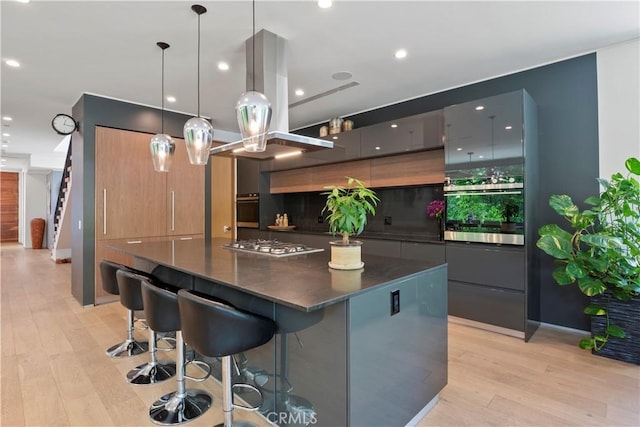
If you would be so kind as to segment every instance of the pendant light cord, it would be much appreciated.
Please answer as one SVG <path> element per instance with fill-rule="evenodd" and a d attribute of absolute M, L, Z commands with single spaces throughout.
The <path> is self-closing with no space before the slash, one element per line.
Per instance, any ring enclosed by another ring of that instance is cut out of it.
<path fill-rule="evenodd" d="M 161 80 L 161 98 L 162 96 L 161 103 L 161 133 L 164 134 L 164 49 L 163 47 L 162 51 Z"/>
<path fill-rule="evenodd" d="M 198 27 L 197 50 L 197 92 L 197 116 L 200 117 L 200 14 L 198 14 Z"/>
<path fill-rule="evenodd" d="M 255 0 L 253 0 L 252 5 L 252 57 L 253 55 L 252 66 L 253 70 L 252 71 L 252 91 L 255 91 Z"/>

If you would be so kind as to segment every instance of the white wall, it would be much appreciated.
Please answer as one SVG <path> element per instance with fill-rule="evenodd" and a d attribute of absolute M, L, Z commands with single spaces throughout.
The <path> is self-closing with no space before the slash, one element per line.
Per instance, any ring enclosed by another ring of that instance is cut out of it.
<path fill-rule="evenodd" d="M 47 182 L 47 171 L 39 172 L 31 171 L 24 174 L 25 189 L 24 206 L 25 213 L 24 232 L 25 233 L 24 244 L 25 248 L 31 248 L 31 238 L 30 223 L 33 218 L 47 218 L 47 199 L 48 195 Z M 46 234 L 45 232 L 45 240 L 42 248 L 47 247 Z"/>
<path fill-rule="evenodd" d="M 599 138 L 599 175 L 603 178 L 609 178 L 613 173 L 626 171 L 623 164 L 628 157 L 640 157 L 640 38 L 632 41 L 607 47 L 597 51 L 598 112 Z"/>

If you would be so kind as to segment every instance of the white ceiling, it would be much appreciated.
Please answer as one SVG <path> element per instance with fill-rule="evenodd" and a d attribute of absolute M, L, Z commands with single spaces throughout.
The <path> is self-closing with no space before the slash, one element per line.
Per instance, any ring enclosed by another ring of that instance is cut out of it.
<path fill-rule="evenodd" d="M 335 1 L 331 9 L 319 9 L 314 1 L 257 1 L 256 5 L 256 30 L 264 28 L 288 40 L 289 103 L 301 100 L 293 94 L 296 88 L 304 88 L 306 98 L 356 80 L 360 85 L 290 109 L 290 129 L 294 129 L 431 93 L 586 53 L 640 36 L 640 2 L 636 1 L 515 1 L 507 2 L 409 1 Z M 31 165 L 46 167 L 50 161 L 64 161 L 64 154 L 51 151 L 63 139 L 52 131 L 50 121 L 57 112 L 67 113 L 84 92 L 155 106 L 160 106 L 160 50 L 155 43 L 163 40 L 172 46 L 165 52 L 165 94 L 177 97 L 177 103 L 164 105 L 168 109 L 196 114 L 196 56 L 197 17 L 190 7 L 195 1 L 66 1 L 32 1 L 26 4 L 5 0 L 1 1 L 1 114 L 13 117 L 13 122 L 2 121 L 3 143 L 9 140 L 2 157 L 31 156 Z M 214 128 L 237 132 L 234 109 L 236 101 L 245 88 L 244 41 L 251 36 L 251 1 L 200 1 L 209 11 L 201 17 L 201 114 L 213 117 Z M 330 75 L 338 71 L 350 71 L 354 76 L 348 81 L 334 81 Z M 404 47 L 409 53 L 403 61 L 395 60 L 394 51 Z M 21 61 L 21 68 L 9 68 L 3 61 L 10 58 Z M 230 70 L 222 73 L 215 67 L 219 60 L 229 62 Z"/>

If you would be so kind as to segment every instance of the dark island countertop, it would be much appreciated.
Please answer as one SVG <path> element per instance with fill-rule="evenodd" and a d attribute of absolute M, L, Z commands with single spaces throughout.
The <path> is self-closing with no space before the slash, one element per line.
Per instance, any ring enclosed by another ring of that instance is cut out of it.
<path fill-rule="evenodd" d="M 136 257 L 233 288 L 255 296 L 303 311 L 311 311 L 343 301 L 351 297 L 398 279 L 412 276 L 424 271 L 444 265 L 436 262 L 424 262 L 377 256 L 363 254 L 364 268 L 360 270 L 343 271 L 330 269 L 327 264 L 331 254 L 327 251 L 278 258 L 269 256 L 234 251 L 223 247 L 230 239 L 194 240 L 172 240 L 142 243 L 134 245 L 120 244 L 111 245 L 116 249 Z"/>

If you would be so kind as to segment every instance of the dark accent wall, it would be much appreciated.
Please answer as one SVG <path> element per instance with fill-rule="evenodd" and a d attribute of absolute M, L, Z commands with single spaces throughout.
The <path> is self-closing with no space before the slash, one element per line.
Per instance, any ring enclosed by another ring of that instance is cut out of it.
<path fill-rule="evenodd" d="M 443 108 L 450 105 L 521 89 L 526 89 L 538 105 L 539 157 L 539 175 L 540 197 L 537 208 L 540 223 L 562 223 L 562 219 L 548 207 L 548 197 L 553 194 L 570 194 L 577 203 L 598 192 L 596 178 L 599 174 L 598 165 L 598 127 L 596 55 L 590 54 L 552 64 L 423 97 L 344 118 L 354 120 L 356 127 L 360 127 Z M 543 254 L 540 264 L 540 321 L 548 323 L 588 330 L 590 326 L 588 318 L 581 312 L 587 301 L 573 286 L 559 287 L 550 276 L 554 266 L 552 259 Z M 318 135 L 319 125 L 296 131 L 306 135 Z"/>
<path fill-rule="evenodd" d="M 73 117 L 79 122 L 79 131 L 73 134 L 72 143 L 73 158 L 72 163 L 73 183 L 71 191 L 72 197 L 72 289 L 73 296 L 83 305 L 93 304 L 95 297 L 94 287 L 95 227 L 95 127 L 100 126 L 155 134 L 161 132 L 161 110 L 155 108 L 87 94 L 83 94 L 72 108 Z M 192 117 L 179 113 L 164 111 L 164 132 L 174 137 L 183 138 L 183 124 Z M 210 195 L 205 198 L 205 205 L 210 205 Z M 115 173 L 118 165 L 113 165 Z"/>

